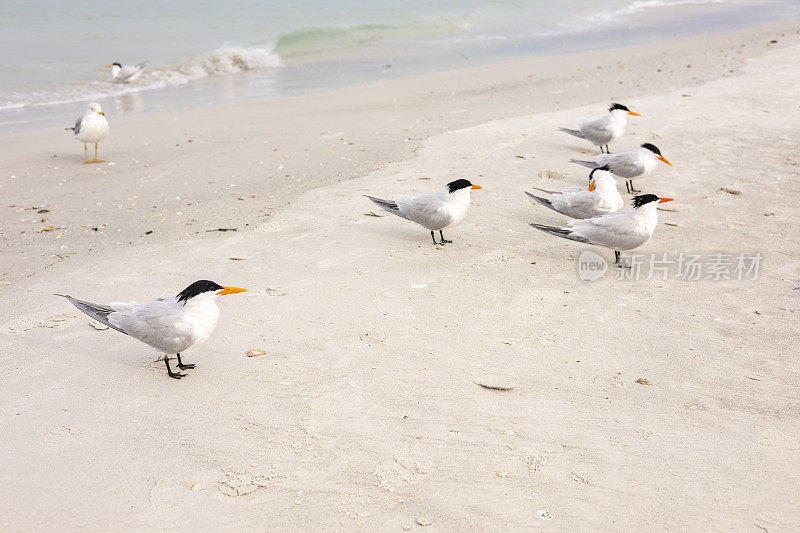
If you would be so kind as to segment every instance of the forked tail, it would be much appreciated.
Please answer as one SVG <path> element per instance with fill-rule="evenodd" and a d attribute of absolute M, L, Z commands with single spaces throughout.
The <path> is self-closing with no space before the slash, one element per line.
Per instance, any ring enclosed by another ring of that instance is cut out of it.
<path fill-rule="evenodd" d="M 525 192 L 526 195 L 536 202 L 550 209 L 560 213 L 560 211 L 554 207 L 551 201 L 547 199 L 536 196 L 526 191 Z"/>
<path fill-rule="evenodd" d="M 595 169 L 600 167 L 601 165 L 597 164 L 596 162 L 581 160 L 570 159 L 570 162 L 576 163 L 591 169 Z"/>
<path fill-rule="evenodd" d="M 126 334 L 128 334 L 118 327 L 110 323 L 107 318 L 109 314 L 115 312 L 112 308 L 107 306 L 75 299 L 68 295 L 55 294 L 61 296 L 67 299 L 80 310 L 95 320 L 116 330 Z"/>
<path fill-rule="evenodd" d="M 580 131 L 571 129 L 565 128 L 560 127 L 559 130 L 560 130 L 574 136 L 582 139 L 586 139 L 585 135 L 581 132 Z"/>
<path fill-rule="evenodd" d="M 539 230 L 552 235 L 566 239 L 587 244 L 591 244 L 591 242 L 585 238 L 574 234 L 568 229 L 557 227 L 530 223 L 531 226 Z"/>
<path fill-rule="evenodd" d="M 364 195 L 377 205 L 383 209 L 393 214 L 406 219 L 412 220 L 401 211 L 396 203 L 369 196 L 370 195 Z"/>

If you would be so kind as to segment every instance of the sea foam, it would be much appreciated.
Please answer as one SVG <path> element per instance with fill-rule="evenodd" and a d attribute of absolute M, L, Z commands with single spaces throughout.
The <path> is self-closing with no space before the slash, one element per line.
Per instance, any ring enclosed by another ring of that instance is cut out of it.
<path fill-rule="evenodd" d="M 89 101 L 107 97 L 173 86 L 183 85 L 196 80 L 278 68 L 282 65 L 281 58 L 274 50 L 260 47 L 223 46 L 212 52 L 205 53 L 167 66 L 147 66 L 141 76 L 129 83 L 118 83 L 113 81 L 105 70 L 101 75 L 101 79 L 87 80 L 49 89 L 6 95 L 0 103 L 0 110 L 6 110 L 64 104 L 80 101 Z"/>

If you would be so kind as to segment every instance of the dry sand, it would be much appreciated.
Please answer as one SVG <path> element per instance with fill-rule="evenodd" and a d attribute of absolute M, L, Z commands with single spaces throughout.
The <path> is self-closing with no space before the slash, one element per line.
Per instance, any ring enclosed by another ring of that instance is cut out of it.
<path fill-rule="evenodd" d="M 100 146 L 107 165 L 81 165 L 82 149 L 61 129 L 3 137 L 0 351 L 0 528 L 13 531 L 134 529 L 401 530 L 601 530 L 794 531 L 800 529 L 800 399 L 797 363 L 800 219 L 796 205 L 798 178 L 800 20 L 765 28 L 626 49 L 521 61 L 392 81 L 352 91 L 207 110 L 111 118 L 111 137 Z M 644 114 L 612 150 L 654 141 L 673 163 L 639 183 L 650 192 L 676 198 L 641 253 L 762 253 L 758 281 L 617 280 L 579 281 L 575 265 L 583 246 L 535 232 L 528 222 L 559 224 L 565 219 L 527 201 L 521 191 L 534 186 L 556 189 L 585 182 L 586 173 L 567 159 L 594 154 L 589 145 L 556 131 L 618 99 Z M 212 340 L 185 355 L 199 366 L 180 382 L 168 379 L 155 351 L 111 330 L 99 331 L 54 291 L 102 302 L 170 295 L 200 277 L 253 290 L 221 301 L 222 319 Z M 455 243 L 434 248 L 426 231 L 396 217 L 367 216 L 377 209 L 362 196 L 430 191 L 462 176 L 482 185 L 464 224 L 446 234 Z M 483 388 L 475 382 L 514 386 L 509 392 Z M 564 179 L 540 178 L 542 170 L 564 174 Z M 218 227 L 237 227 L 238 232 L 206 232 Z"/>

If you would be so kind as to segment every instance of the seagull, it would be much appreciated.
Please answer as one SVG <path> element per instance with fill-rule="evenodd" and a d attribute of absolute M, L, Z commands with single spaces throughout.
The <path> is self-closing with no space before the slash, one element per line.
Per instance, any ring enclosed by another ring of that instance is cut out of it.
<path fill-rule="evenodd" d="M 626 189 L 631 194 L 640 192 L 633 188 L 633 180 L 644 176 L 654 169 L 657 164 L 655 160 L 659 160 L 670 166 L 674 166 L 667 159 L 662 156 L 660 151 L 654 144 L 646 143 L 639 148 L 615 154 L 602 154 L 596 157 L 595 162 L 571 159 L 570 161 L 592 169 L 607 166 L 613 174 L 626 179 Z"/>
<path fill-rule="evenodd" d="M 588 119 L 581 119 L 578 130 L 563 128 L 558 129 L 574 136 L 587 140 L 593 144 L 599 146 L 602 154 L 604 144 L 605 146 L 605 152 L 609 153 L 608 143 L 618 138 L 624 134 L 627 123 L 627 115 L 642 116 L 638 113 L 631 111 L 627 106 L 617 103 L 613 103 L 609 108 L 609 114 L 600 118 L 592 120 Z"/>
<path fill-rule="evenodd" d="M 85 153 L 86 158 L 84 164 L 104 162 L 97 158 L 97 143 L 108 136 L 109 126 L 104 114 L 99 103 L 92 103 L 88 105 L 86 113 L 77 119 L 74 127 L 69 127 L 65 129 L 73 131 L 75 139 L 84 143 Z M 88 157 L 88 150 L 87 146 L 90 142 L 95 144 L 95 159 L 91 162 Z"/>
<path fill-rule="evenodd" d="M 617 183 L 612 173 L 608 172 L 608 167 L 601 167 L 592 170 L 589 177 L 590 181 L 588 188 L 576 187 L 569 187 L 560 193 L 538 189 L 550 193 L 549 199 L 542 198 L 531 193 L 525 192 L 531 199 L 548 208 L 576 219 L 585 219 L 617 211 L 623 207 L 624 202 L 617 189 Z"/>
<path fill-rule="evenodd" d="M 621 268 L 620 255 L 620 250 L 630 250 L 642 245 L 651 237 L 658 221 L 657 204 L 672 201 L 672 198 L 660 198 L 652 193 L 633 197 L 633 209 L 611 213 L 583 220 L 572 220 L 567 223 L 568 227 L 556 227 L 530 223 L 534 228 L 559 237 L 583 243 L 596 245 L 614 249 L 615 253 L 615 264 Z"/>
<path fill-rule="evenodd" d="M 172 371 L 169 362 L 168 354 L 176 354 L 179 370 L 195 368 L 195 364 L 183 364 L 181 358 L 182 352 L 207 340 L 215 329 L 219 316 L 219 310 L 216 303 L 216 296 L 245 292 L 248 289 L 221 286 L 214 282 L 206 280 L 200 280 L 191 284 L 176 296 L 159 298 L 149 303 L 141 304 L 137 302 L 113 302 L 107 305 L 96 304 L 76 299 L 68 295 L 58 295 L 66 298 L 80 310 L 94 319 L 112 328 L 135 338 L 165 354 L 163 358 L 169 377 L 179 380 L 187 374 Z"/>
<path fill-rule="evenodd" d="M 470 190 L 483 188 L 478 185 L 474 185 L 466 179 L 460 179 L 449 183 L 444 189 L 434 193 L 415 196 L 398 195 L 393 202 L 365 195 L 369 199 L 386 211 L 417 223 L 430 230 L 434 245 L 443 245 L 453 241 L 444 239 L 442 229 L 454 227 L 462 222 L 470 205 Z M 434 233 L 438 229 L 442 241 L 437 242 Z"/>
<path fill-rule="evenodd" d="M 139 77 L 145 68 L 146 62 L 142 62 L 135 65 L 122 65 L 116 62 L 106 66 L 103 68 L 111 68 L 111 74 L 114 81 L 122 83 L 126 83 L 134 80 Z"/>

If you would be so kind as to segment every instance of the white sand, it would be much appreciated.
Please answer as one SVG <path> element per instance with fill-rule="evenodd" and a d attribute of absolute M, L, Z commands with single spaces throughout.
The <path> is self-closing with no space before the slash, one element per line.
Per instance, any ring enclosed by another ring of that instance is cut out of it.
<path fill-rule="evenodd" d="M 603 530 L 792 531 L 800 529 L 800 429 L 797 356 L 800 218 L 796 205 L 798 176 L 800 21 L 761 29 L 616 51 L 526 61 L 400 80 L 352 91 L 285 101 L 115 120 L 100 155 L 115 165 L 81 166 L 82 148 L 58 129 L 3 138 L 2 169 L 3 306 L 0 321 L 0 527 L 14 531 L 139 529 L 400 530 Z M 614 280 L 614 272 L 591 284 L 577 279 L 576 256 L 588 246 L 556 239 L 529 228 L 528 222 L 560 224 L 566 219 L 527 201 L 521 191 L 534 186 L 556 189 L 585 182 L 586 173 L 567 159 L 594 154 L 589 145 L 555 130 L 597 113 L 615 99 L 644 114 L 611 149 L 615 151 L 653 141 L 674 164 L 637 183 L 658 195 L 676 197 L 641 253 L 762 253 L 763 263 L 758 281 Z M 98 331 L 54 291 L 92 300 L 140 299 L 172 294 L 200 277 L 253 290 L 221 300 L 222 318 L 213 339 L 184 356 L 199 365 L 182 381 L 169 380 L 156 352 L 112 330 Z M 445 234 L 454 244 L 434 248 L 426 231 L 398 218 L 365 216 L 377 210 L 364 196 L 429 191 L 461 176 L 483 185 L 464 224 Z M 475 383 L 487 379 L 513 384 L 512 391 L 487 390 Z M 563 181 L 537 177 L 547 169 L 565 174 Z M 205 232 L 216 227 L 238 227 L 239 232 Z M 249 349 L 263 349 L 267 355 L 248 358 Z"/>

